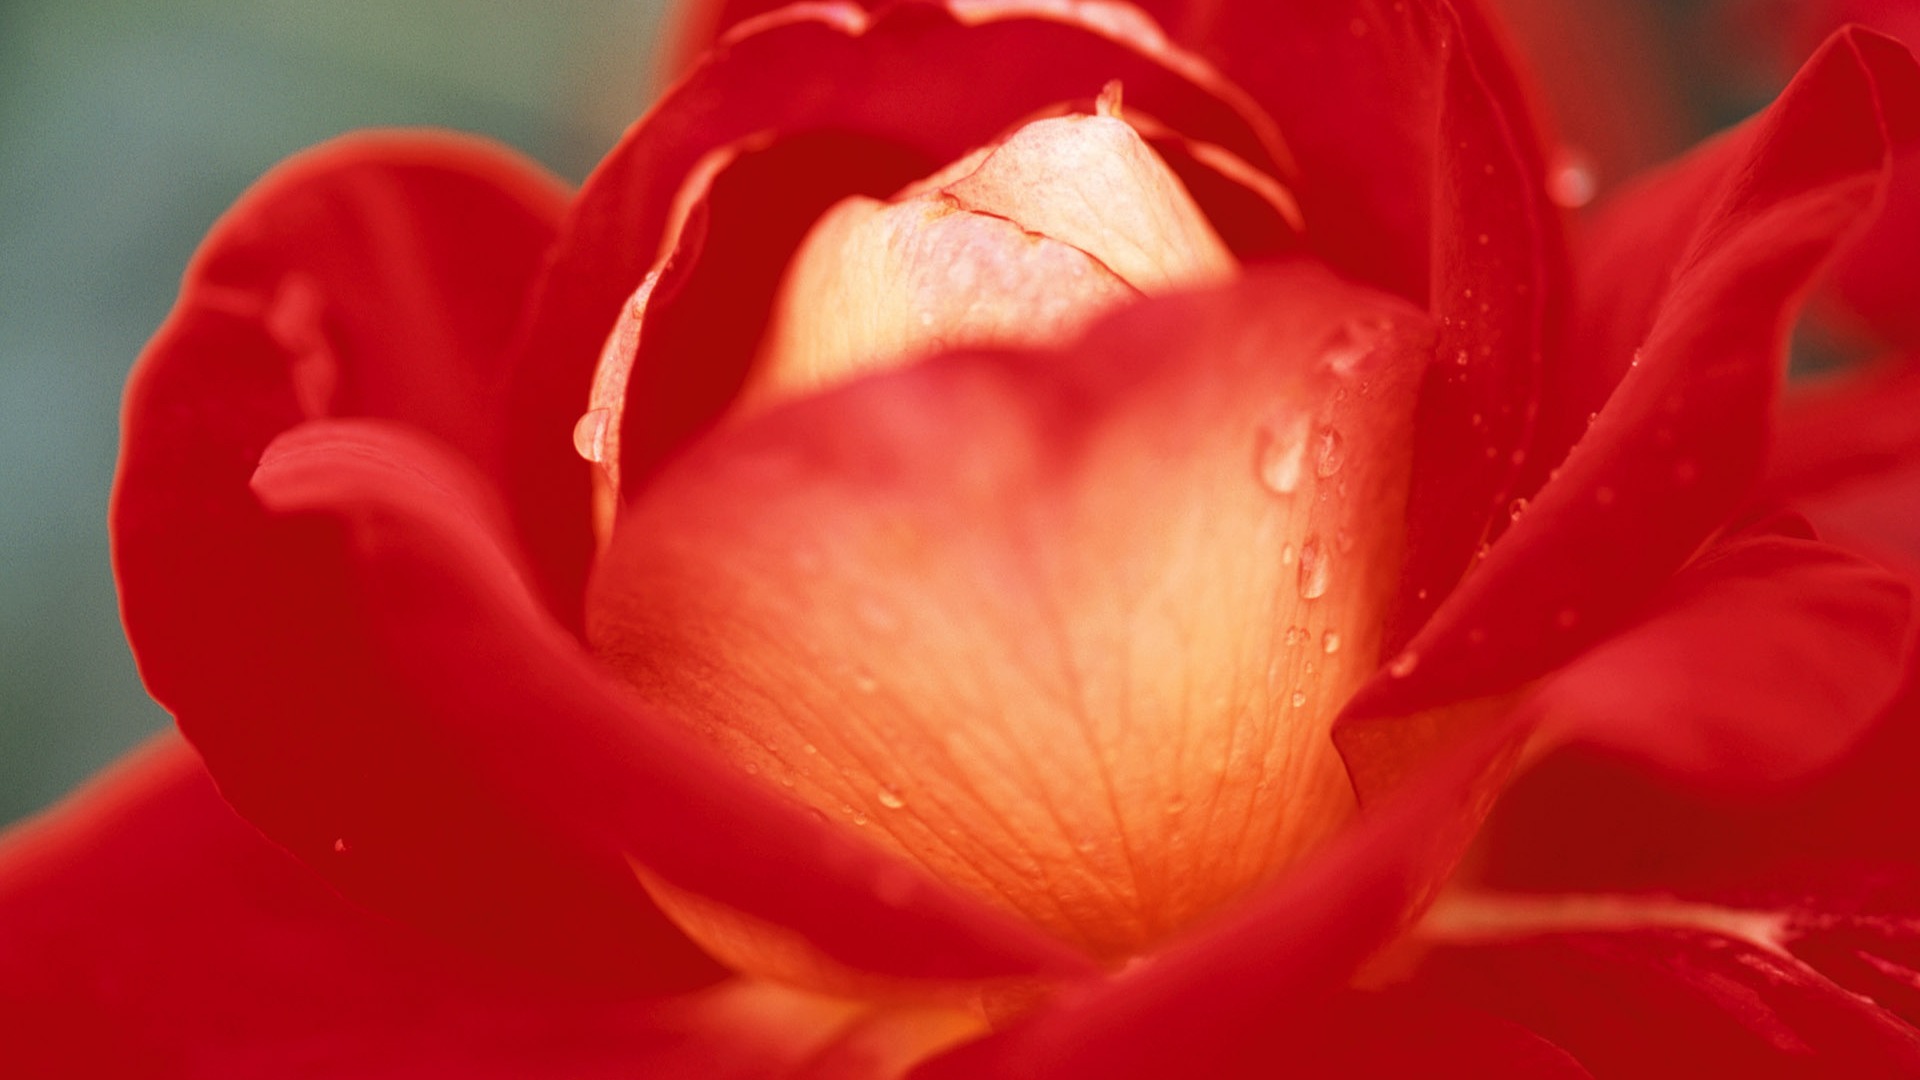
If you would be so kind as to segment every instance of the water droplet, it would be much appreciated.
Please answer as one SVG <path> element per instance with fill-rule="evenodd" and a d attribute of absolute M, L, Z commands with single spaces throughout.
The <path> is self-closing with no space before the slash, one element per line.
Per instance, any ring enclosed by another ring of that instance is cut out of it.
<path fill-rule="evenodd" d="M 1483 246 L 1489 245 L 1491 241 L 1490 235 L 1486 233 L 1480 233 L 1477 237 L 1477 243 Z"/>
<path fill-rule="evenodd" d="M 1330 655 L 1338 652 L 1342 643 L 1339 633 L 1333 630 L 1329 630 L 1323 633 L 1322 642 L 1323 651 Z"/>
<path fill-rule="evenodd" d="M 1300 595 L 1309 601 L 1325 595 L 1329 584 L 1330 568 L 1317 537 L 1310 537 L 1303 546 L 1300 553 L 1298 585 Z"/>
<path fill-rule="evenodd" d="M 1187 802 L 1184 797 L 1176 795 L 1166 803 L 1164 810 L 1168 816 L 1176 816 L 1184 812 L 1187 808 Z"/>
<path fill-rule="evenodd" d="M 1419 659 L 1417 654 L 1410 650 L 1401 653 L 1388 664 L 1387 670 L 1389 675 L 1394 678 L 1405 678 L 1411 675 L 1418 666 Z"/>
<path fill-rule="evenodd" d="M 1281 561 L 1283 566 L 1289 566 L 1294 564 L 1297 560 L 1297 553 L 1291 542 L 1283 545 L 1281 553 Z"/>
<path fill-rule="evenodd" d="M 1513 499 L 1509 506 L 1509 513 L 1510 521 L 1517 522 L 1527 510 L 1529 503 L 1527 499 L 1523 497 Z"/>
<path fill-rule="evenodd" d="M 1590 427 L 1596 423 L 1599 418 L 1599 413 L 1596 411 L 1588 413 L 1586 421 L 1587 426 Z"/>
<path fill-rule="evenodd" d="M 1342 554 L 1351 553 L 1356 547 L 1357 543 L 1349 530 L 1342 528 L 1336 530 L 1335 543 L 1335 549 Z M 1343 480 L 1341 488 L 1341 495 L 1346 495 L 1345 484 Z"/>
<path fill-rule="evenodd" d="M 1455 362 L 1457 366 L 1464 367 L 1468 366 L 1470 362 L 1470 352 L 1464 348 L 1457 351 L 1455 358 Z"/>
<path fill-rule="evenodd" d="M 587 461 L 596 464 L 604 463 L 606 451 L 606 442 L 612 416 L 610 408 L 595 408 L 588 411 L 579 418 L 573 430 L 574 446 L 578 455 Z"/>
<path fill-rule="evenodd" d="M 1377 347 L 1378 340 L 1387 328 L 1385 321 L 1378 319 L 1352 319 L 1334 330 L 1322 347 L 1320 353 L 1322 361 L 1333 374 L 1345 376 L 1352 373 Z"/>
<path fill-rule="evenodd" d="M 336 838 L 332 844 L 332 850 L 335 854 L 340 855 L 345 854 L 349 849 L 349 843 L 343 838 Z"/>
<path fill-rule="evenodd" d="M 1428 589 L 1424 588 L 1416 590 L 1416 600 L 1424 601 L 1428 599 L 1430 594 Z"/>
<path fill-rule="evenodd" d="M 1592 164 L 1583 152 L 1571 147 L 1562 147 L 1549 163 L 1547 187 L 1549 197 L 1556 205 L 1569 209 L 1578 209 L 1589 204 L 1596 194 L 1597 183 Z"/>
<path fill-rule="evenodd" d="M 852 822 L 855 826 L 859 826 L 863 827 L 867 824 L 869 819 L 865 813 L 857 810 L 852 813 Z"/>
<path fill-rule="evenodd" d="M 1307 637 L 1307 631 L 1301 626 L 1290 626 L 1285 633 L 1285 643 L 1290 646 L 1298 645 Z"/>
<path fill-rule="evenodd" d="M 1290 495 L 1297 491 L 1303 477 L 1310 426 L 1307 416 L 1296 416 L 1263 424 L 1258 434 L 1257 471 L 1261 483 L 1276 494 Z"/>
<path fill-rule="evenodd" d="M 906 804 L 899 794 L 889 787 L 881 787 L 877 794 L 877 799 L 880 805 L 889 809 L 896 810 L 904 808 Z"/>
<path fill-rule="evenodd" d="M 1316 444 L 1316 475 L 1321 478 L 1331 477 L 1340 470 L 1344 462 L 1344 439 L 1333 427 L 1325 427 L 1319 432 Z"/>
<path fill-rule="evenodd" d="M 1302 708 L 1307 704 L 1308 697 L 1304 690 L 1297 689 L 1292 692 L 1290 700 L 1292 707 L 1297 708 Z"/>
<path fill-rule="evenodd" d="M 811 743 L 805 743 L 802 748 L 805 753 L 811 755 L 817 755 L 819 751 L 817 747 Z"/>

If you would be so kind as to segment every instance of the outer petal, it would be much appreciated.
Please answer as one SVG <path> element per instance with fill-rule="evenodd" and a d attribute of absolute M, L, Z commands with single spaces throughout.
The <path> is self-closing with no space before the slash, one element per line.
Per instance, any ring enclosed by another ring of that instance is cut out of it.
<path fill-rule="evenodd" d="M 1920 459 L 1920 354 L 1851 371 L 1828 382 L 1791 387 L 1783 404 L 1760 499 L 1781 504 L 1830 494 Z"/>
<path fill-rule="evenodd" d="M 176 310 L 141 360 L 127 393 L 125 441 L 111 519 L 125 622 L 149 687 L 206 754 L 227 795 L 248 818 L 359 900 L 481 946 L 615 979 L 711 977 L 712 968 L 663 923 L 611 853 L 590 854 L 529 827 L 519 809 L 465 778 L 445 742 L 342 705 L 343 675 L 372 661 L 351 629 L 352 601 L 313 574 L 322 552 L 272 524 L 246 487 L 262 451 L 280 432 L 312 416 L 368 414 L 420 425 L 483 459 L 497 450 L 498 418 L 488 414 L 490 364 L 551 229 L 559 192 L 516 160 L 476 143 L 436 136 L 359 136 L 309 154 L 272 175 L 221 222 L 195 262 Z"/>
<path fill-rule="evenodd" d="M 1920 1031 L 1913 1026 L 1912 965 L 1920 927 L 1910 907 L 1887 912 L 1843 899 L 1835 891 L 1856 882 L 1829 880 L 1825 891 L 1773 905 L 1735 907 L 1658 897 L 1465 896 L 1437 909 L 1425 933 L 1445 944 L 1425 958 L 1411 986 L 1431 998 L 1486 1009 L 1527 1025 L 1573 1054 L 1596 1077 L 1675 1078 L 1722 1075 L 1764 1078 L 1900 1078 L 1920 1072 Z"/>
<path fill-rule="evenodd" d="M 1414 738 L 1394 720 L 1442 704 L 1510 690 L 1541 674 L 1632 614 L 1738 505 L 1760 471 L 1787 315 L 1840 235 L 1873 206 L 1889 175 L 1882 114 L 1920 110 L 1920 88 L 1911 56 L 1884 37 L 1855 32 L 1834 39 L 1772 111 L 1739 136 L 1737 155 L 1724 144 L 1708 152 L 1727 168 L 1717 185 L 1702 184 L 1696 163 L 1670 181 L 1688 194 L 1717 189 L 1715 211 L 1692 232 L 1671 285 L 1660 297 L 1639 362 L 1548 486 L 1412 642 L 1400 660 L 1357 696 L 1337 733 L 1364 794 L 1392 781 L 1419 759 L 1422 741 L 1450 738 L 1445 724 Z M 1665 186 L 1642 189 L 1657 207 Z"/>
<path fill-rule="evenodd" d="M 903 3 L 871 17 L 853 3 L 803 4 L 741 30 L 677 85 L 607 158 L 580 194 L 517 350 L 513 490 L 527 508 L 520 520 L 541 563 L 567 567 L 555 595 L 577 597 L 589 559 L 587 467 L 572 454 L 570 432 L 587 405 L 591 370 L 628 297 L 671 240 L 669 224 L 683 181 L 710 152 L 749 139 L 838 138 L 844 160 L 826 178 L 861 173 L 854 190 L 884 191 L 887 184 L 926 173 L 992 140 L 1015 122 L 1064 101 L 1089 97 L 1110 79 L 1122 79 L 1128 101 L 1190 136 L 1214 142 L 1271 172 L 1284 154 L 1271 129 L 1206 68 L 1150 31 L 1111 16 L 1113 4 L 1034 3 L 986 6 L 959 18 L 942 5 Z M 710 421 L 739 385 L 740 338 L 756 339 L 766 311 L 749 304 L 729 311 L 716 362 L 645 375 L 664 384 L 656 406 L 628 410 L 624 467 L 631 476 L 647 471 L 634 447 L 669 448 Z M 780 226 L 763 239 L 771 250 L 806 215 L 785 193 L 770 208 Z M 809 181 L 804 190 L 823 209 L 832 199 Z M 698 333 L 716 332 L 703 319 Z"/>
<path fill-rule="evenodd" d="M 1910 596 L 1905 585 L 1882 570 L 1822 544 L 1780 536 L 1759 536 L 1722 543 L 1682 570 L 1638 625 L 1590 650 L 1550 677 L 1529 704 L 1559 734 L 1645 761 L 1683 783 L 1726 794 L 1755 793 L 1799 781 L 1839 760 L 1881 714 L 1899 689 L 1910 644 Z"/>
<path fill-rule="evenodd" d="M 0 839 L 0 1062 L 12 1076 L 401 1078 L 430 1075 L 493 1078 L 540 1076 L 762 1080 L 790 1076 L 830 1048 L 859 1017 L 847 1006 L 736 983 L 681 997 L 628 997 L 528 978 L 524 971 L 484 965 L 346 904 L 317 877 L 234 815 L 186 745 L 171 734 L 158 739 L 55 810 Z M 807 1074 L 847 1079 L 880 1074 L 848 1071 Z"/>
<path fill-rule="evenodd" d="M 437 755 L 443 769 L 485 790 L 504 792 L 522 826 L 560 848 L 635 860 L 674 884 L 804 936 L 846 964 L 884 975 L 945 979 L 1079 973 L 1087 966 L 1068 951 L 945 890 L 796 809 L 680 737 L 671 723 L 634 707 L 620 685 L 541 607 L 485 480 L 445 449 L 405 428 L 358 420 L 307 424 L 274 442 L 252 484 L 316 586 L 352 600 L 347 610 L 328 612 L 332 630 L 308 666 L 280 669 L 322 711 L 290 717 L 289 742 L 332 720 L 340 753 L 354 755 L 361 769 L 423 770 L 426 753 Z M 406 803 L 324 772 L 285 773 L 262 768 L 248 778 L 295 786 L 306 828 L 334 828 L 354 855 L 404 854 L 395 837 L 438 792 L 417 780 Z M 365 655 L 337 650 L 340 641 L 364 644 Z M 340 716 L 361 721 L 341 732 Z M 450 843 L 485 843 L 461 834 Z"/>
<path fill-rule="evenodd" d="M 1906 350 L 1920 347 L 1920 305 L 1913 301 L 1920 292 L 1920 269 L 1912 255 L 1920 243 L 1920 145 L 1909 148 L 1896 162 L 1897 182 L 1890 191 L 1887 205 L 1872 229 L 1842 257 L 1832 273 L 1830 295 L 1822 297 L 1821 313 L 1834 316 L 1853 329 L 1864 329 Z M 1729 27 L 1729 34 L 1758 31 L 1778 44 L 1785 69 L 1824 35 L 1843 24 L 1858 23 L 1899 39 L 1912 48 L 1920 48 L 1920 9 L 1906 0 L 1794 0 L 1787 4 L 1763 6 L 1758 16 L 1728 4 L 1730 14 L 1756 25 Z"/>

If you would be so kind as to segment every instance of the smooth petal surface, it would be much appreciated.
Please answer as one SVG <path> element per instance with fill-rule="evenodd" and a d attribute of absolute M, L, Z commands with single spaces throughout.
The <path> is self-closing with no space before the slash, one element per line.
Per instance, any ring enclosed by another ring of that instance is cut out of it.
<path fill-rule="evenodd" d="M 619 522 L 589 594 L 589 640 L 640 692 L 778 789 L 1068 939 L 1111 957 L 1142 948 L 1268 876 L 1343 820 L 1352 804 L 1322 723 L 1378 662 L 1380 614 L 1397 583 L 1414 380 L 1431 349 L 1425 317 L 1395 301 L 1298 264 L 1249 274 L 1241 286 L 1141 303 L 1062 351 L 947 355 L 776 408 L 709 436 L 666 467 Z"/>
<path fill-rule="evenodd" d="M 1676 781 L 1727 795 L 1755 795 L 1793 784 L 1835 763 L 1850 750 L 1895 696 L 1911 646 L 1911 600 L 1906 584 L 1871 564 L 1816 542 L 1782 536 L 1755 536 L 1720 544 L 1682 570 L 1637 624 L 1550 675 L 1530 703 L 1556 736 L 1591 743 L 1662 770 Z"/>
<path fill-rule="evenodd" d="M 1757 499 L 1785 505 L 1808 497 L 1816 498 L 1902 468 L 1920 459 L 1920 355 L 1888 360 L 1821 381 L 1790 387 L 1782 406 L 1764 480 Z"/>
<path fill-rule="evenodd" d="M 346 139 L 296 159 L 266 179 L 217 226 L 189 272 L 178 308 L 139 362 L 127 394 L 125 437 L 112 514 L 115 563 L 127 629 L 149 689 L 177 718 L 241 813 L 360 902 L 484 949 L 615 981 L 710 979 L 714 969 L 664 924 L 612 852 L 591 853 L 530 825 L 519 804 L 472 781 L 458 761 L 456 731 L 431 731 L 359 706 L 355 694 L 382 692 L 380 658 L 360 631 L 354 598 L 321 572 L 327 555 L 310 534 L 283 532 L 258 506 L 247 485 L 263 450 L 281 432 L 312 417 L 362 414 L 417 426 L 478 460 L 494 461 L 499 418 L 487 409 L 499 346 L 553 226 L 562 193 L 520 160 L 473 141 L 421 134 Z"/>
<path fill-rule="evenodd" d="M 313 873 L 233 814 L 189 747 L 166 734 L 96 780 L 68 802 L 0 838 L 0 1061 L 12 1076 L 125 1078 L 302 1076 L 313 1080 L 450 1076 L 506 1079 L 533 1076 L 707 1080 L 880 1080 L 895 1049 L 922 1048 L 944 1031 L 929 1018 L 868 1013 L 853 1006 L 738 982 L 683 996 L 631 997 L 554 983 L 476 961 L 347 904 Z"/>
<path fill-rule="evenodd" d="M 1397 652 L 1454 586 L 1481 544 L 1507 524 L 1507 499 L 1522 466 L 1535 420 L 1542 366 L 1549 350 L 1557 350 L 1567 273 L 1558 222 L 1545 202 L 1538 148 L 1531 142 L 1530 119 L 1519 109 L 1512 75 L 1484 28 L 1462 17 L 1456 21 L 1437 76 L 1441 84 L 1433 167 L 1430 304 L 1441 324 L 1441 334 L 1422 394 L 1414 496 L 1408 514 L 1409 553 L 1398 605 L 1389 627 L 1389 648 Z"/>
<path fill-rule="evenodd" d="M 668 93 L 605 160 L 577 199 L 516 351 L 512 489 L 538 564 L 566 567 L 555 583 L 555 596 L 578 597 L 593 549 L 587 516 L 589 471 L 572 451 L 571 431 L 586 406 L 594 364 L 625 303 L 672 240 L 668 224 L 683 182 L 709 153 L 753 136 L 780 142 L 852 134 L 835 174 L 845 177 L 865 164 L 871 175 L 808 207 L 790 206 L 793 239 L 840 194 L 882 195 L 994 140 L 1013 124 L 1063 103 L 1088 99 L 1113 79 L 1123 82 L 1129 103 L 1192 138 L 1217 144 L 1271 174 L 1286 153 L 1270 125 L 1198 61 L 1122 15 L 1124 4 L 1032 2 L 948 11 L 945 5 L 901 4 L 871 16 L 852 3 L 801 4 L 741 29 Z M 664 371 L 637 362 L 632 397 L 656 404 L 627 411 L 622 467 L 629 475 L 645 474 L 666 452 L 713 420 L 738 389 L 767 309 L 733 300 L 723 321 L 738 326 L 689 357 L 673 350 Z M 779 248 L 770 273 L 776 275 L 790 249 Z M 711 333 L 715 320 L 699 319 L 699 334 Z M 899 172 L 902 156 L 919 160 Z"/>
<path fill-rule="evenodd" d="M 685 889 L 783 927 L 851 966 L 889 976 L 938 980 L 1079 973 L 1088 966 L 1073 953 L 919 875 L 853 837 L 810 818 L 680 735 L 672 721 L 636 708 L 628 695 L 540 605 L 485 480 L 437 444 L 405 428 L 362 420 L 306 424 L 273 443 L 253 480 L 253 488 L 290 533 L 303 537 L 309 578 L 355 601 L 339 632 L 369 650 L 365 667 L 323 667 L 332 684 L 327 715 L 362 717 L 384 737 L 354 748 L 387 761 L 402 738 L 434 746 L 448 769 L 511 794 L 522 828 L 537 829 L 558 845 L 635 863 Z M 409 812 L 361 799 L 349 788 L 309 792 L 309 814 L 344 819 L 350 854 L 379 845 L 391 824 L 373 811 Z M 416 781 L 413 799 L 430 799 L 435 791 Z"/>
<path fill-rule="evenodd" d="M 1889 177 L 1885 113 L 1903 115 L 1920 108 L 1913 58 L 1888 39 L 1853 31 L 1834 39 L 1783 98 L 1737 138 L 1742 151 L 1709 150 L 1727 166 L 1716 187 L 1684 167 L 1674 178 L 1685 195 L 1713 192 L 1712 214 L 1692 228 L 1669 287 L 1661 294 L 1637 363 L 1551 481 L 1390 667 L 1362 690 L 1335 731 L 1364 798 L 1412 768 L 1429 746 L 1454 736 L 1443 723 L 1416 737 L 1396 720 L 1440 704 L 1511 690 L 1544 672 L 1622 621 L 1651 596 L 1743 500 L 1760 473 L 1789 315 L 1839 236 L 1871 212 Z M 1658 207 L 1667 189 L 1656 183 L 1641 190 Z"/>
<path fill-rule="evenodd" d="M 1510 724 L 1473 741 L 1376 806 L 1324 850 L 1296 866 L 1284 879 L 1211 924 L 1105 982 L 1064 993 L 1015 1024 L 930 1062 L 912 1075 L 915 1080 L 1138 1080 L 1176 1075 L 1270 1076 L 1276 1061 L 1300 1062 L 1305 1075 L 1348 1075 L 1374 1051 L 1340 1044 L 1353 1002 L 1341 994 L 1361 964 L 1397 934 L 1458 856 L 1486 809 L 1482 778 L 1512 764 L 1519 725 Z M 1565 1075 L 1564 1063 L 1550 1063 L 1549 1075 Z"/>

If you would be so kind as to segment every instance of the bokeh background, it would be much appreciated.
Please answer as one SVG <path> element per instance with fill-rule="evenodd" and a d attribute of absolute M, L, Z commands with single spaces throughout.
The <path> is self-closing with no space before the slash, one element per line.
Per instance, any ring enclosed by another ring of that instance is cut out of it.
<path fill-rule="evenodd" d="M 656 78 L 650 63 L 666 0 L 173 0 L 0 0 L 0 590 L 0 824 L 36 810 L 169 721 L 143 692 L 118 624 L 103 521 L 117 448 L 119 393 L 130 365 L 171 304 L 181 271 L 207 227 L 253 179 L 284 156 L 353 127 L 435 125 L 483 133 L 517 147 L 576 182 L 644 106 Z M 1600 26 L 1569 30 L 1563 0 L 1502 0 L 1551 65 L 1572 65 L 1602 93 L 1638 102 L 1633 124 L 1567 115 L 1562 126 L 1586 145 L 1602 185 L 1757 107 L 1778 87 L 1778 72 L 1728 28 L 1724 0 L 1590 0 L 1605 16 Z M 1635 72 L 1668 73 L 1649 83 Z"/>

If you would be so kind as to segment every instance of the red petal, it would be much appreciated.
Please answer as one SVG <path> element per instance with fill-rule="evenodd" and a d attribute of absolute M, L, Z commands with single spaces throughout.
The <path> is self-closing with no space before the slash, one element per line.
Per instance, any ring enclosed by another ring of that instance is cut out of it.
<path fill-rule="evenodd" d="M 880 974 L 943 979 L 1080 972 L 1086 964 L 1065 949 L 948 891 L 789 805 L 678 735 L 670 723 L 636 710 L 625 692 L 538 603 L 485 481 L 458 457 L 406 428 L 357 420 L 310 423 L 275 440 L 252 482 L 313 585 L 350 601 L 295 664 L 278 657 L 280 723 L 269 751 L 215 771 L 277 792 L 297 853 L 306 835 L 344 835 L 350 848 L 346 864 L 420 856 L 410 831 L 434 820 L 444 791 L 502 792 L 499 808 L 519 830 L 545 839 L 556 851 L 632 857 L 672 883 L 798 933 L 847 964 Z M 491 835 L 461 832 L 442 839 L 459 851 L 488 845 Z M 304 752 L 316 742 L 328 756 L 321 762 Z M 304 753 L 295 767 L 283 757 L 297 746 Z"/>
<path fill-rule="evenodd" d="M 1528 137 L 1528 118 L 1516 109 L 1512 75 L 1485 34 L 1470 23 L 1457 28 L 1443 67 L 1434 181 L 1431 304 L 1442 325 L 1435 358 L 1423 389 L 1413 494 L 1408 513 L 1409 551 L 1399 605 L 1389 629 L 1389 647 L 1397 652 L 1453 587 L 1484 539 L 1507 525 L 1506 505 L 1535 419 L 1543 352 L 1557 338 L 1567 271 L 1557 216 L 1545 203 L 1539 151 Z"/>
<path fill-rule="evenodd" d="M 1902 678 L 1910 618 L 1908 588 L 1878 568 L 1818 543 L 1783 537 L 1757 537 L 1724 543 L 1681 571 L 1639 624 L 1600 644 L 1549 678 L 1531 704 L 1558 732 L 1647 762 L 1685 783 L 1728 793 L 1758 792 L 1803 779 L 1844 756 L 1893 698 Z"/>
<path fill-rule="evenodd" d="M 170 734 L 158 739 L 55 810 L 0 839 L 0 1051 L 13 1076 L 396 1078 L 429 1075 L 500 1079 L 554 1075 L 611 1080 L 636 1076 L 714 1080 L 787 1077 L 840 1036 L 850 1018 L 846 1007 L 733 984 L 682 997 L 633 997 L 550 983 L 449 951 L 343 902 L 322 880 L 231 813 L 190 749 Z"/>
<path fill-rule="evenodd" d="M 1351 1003 L 1340 994 L 1362 961 L 1390 940 L 1459 852 L 1483 813 L 1481 779 L 1512 761 L 1511 726 L 1464 746 L 1378 806 L 1326 849 L 1299 864 L 1277 884 L 1186 940 L 1177 942 L 1110 980 L 1072 990 L 988 1038 L 936 1059 L 913 1074 L 914 1080 L 984 1077 L 1059 1080 L 1125 1080 L 1133 1077 L 1270 1075 L 1276 1063 L 1338 1061 L 1352 1048 L 1321 1045 Z"/>
<path fill-rule="evenodd" d="M 709 978 L 714 969 L 660 920 L 618 857 L 553 842 L 497 796 L 467 780 L 445 743 L 339 705 L 355 689 L 344 674 L 375 662 L 350 632 L 352 601 L 324 580 L 324 550 L 266 520 L 246 486 L 262 451 L 275 436 L 311 415 L 364 413 L 418 424 L 482 457 L 497 449 L 490 362 L 549 228 L 556 193 L 496 150 L 440 137 L 362 136 L 312 153 L 271 176 L 216 229 L 189 275 L 179 307 L 143 358 L 127 393 L 127 431 L 113 512 L 116 565 L 126 623 L 148 686 L 206 753 L 228 796 L 253 821 L 362 902 L 489 950 L 618 980 Z M 342 837 L 359 848 L 347 859 L 334 851 Z"/>
<path fill-rule="evenodd" d="M 1779 503 L 1838 493 L 1840 489 L 1920 458 L 1920 355 L 1847 373 L 1828 382 L 1790 387 L 1782 408 L 1760 498 Z"/>
<path fill-rule="evenodd" d="M 1543 673 L 1637 611 L 1744 498 L 1760 469 L 1788 313 L 1844 230 L 1861 222 L 1889 178 L 1881 111 L 1920 110 L 1920 96 L 1881 100 L 1879 89 L 1903 89 L 1915 70 L 1911 57 L 1888 40 L 1857 31 L 1835 38 L 1775 107 L 1733 142 L 1712 146 L 1704 159 L 1639 192 L 1652 214 L 1682 219 L 1671 200 L 1717 191 L 1714 213 L 1692 230 L 1671 285 L 1653 309 L 1642 363 L 1622 381 L 1597 423 L 1540 495 L 1411 643 L 1402 662 L 1359 693 L 1338 732 L 1363 792 L 1376 790 L 1413 765 L 1422 753 L 1416 739 L 1397 734 L 1398 720 L 1434 706 L 1508 691 Z M 1418 739 L 1449 738 L 1443 725 Z"/>
<path fill-rule="evenodd" d="M 1473 8 L 1425 0 L 1349 0 L 1279 3 L 1263 0 L 1194 4 L 1176 0 L 1075 5 L 1097 13 L 1148 14 L 1180 45 L 1193 49 L 1242 87 L 1276 121 L 1299 165 L 1300 194 L 1314 249 L 1338 269 L 1414 299 L 1426 295 L 1430 253 L 1428 239 L 1438 114 L 1447 41 L 1465 25 L 1461 42 L 1497 92 L 1496 112 L 1512 119 L 1515 135 L 1530 142 L 1518 86 Z M 683 68 L 729 26 L 782 5 L 776 0 L 703 0 L 688 7 L 667 60 Z M 1038 50 L 1027 53 L 1021 78 L 1051 66 L 1054 58 Z M 1028 0 L 968 5 L 1003 10 L 1046 6 Z M 942 71 L 967 71 L 965 64 L 940 61 Z"/>
<path fill-rule="evenodd" d="M 1484 1009 L 1522 1023 L 1567 1050 L 1597 1076 L 1680 1078 L 1707 1076 L 1776 1077 L 1907 1077 L 1920 1071 L 1920 1033 L 1912 1025 L 1914 964 L 1920 949 L 1920 921 L 1911 905 L 1892 909 L 1840 899 L 1857 881 L 1828 880 L 1826 890 L 1782 904 L 1728 906 L 1708 900 L 1642 896 L 1473 895 L 1442 902 L 1421 934 L 1441 946 L 1425 957 L 1411 985 L 1423 995 Z"/>
<path fill-rule="evenodd" d="M 1218 144 L 1264 169 L 1277 172 L 1280 149 L 1264 120 L 1205 67 L 1166 44 L 1078 8 L 1049 3 L 974 12 L 964 22 L 937 5 L 899 4 L 870 17 L 852 3 L 798 5 L 746 28 L 678 84 L 602 163 L 575 205 L 517 352 L 514 392 L 517 404 L 511 491 L 527 509 L 521 522 L 540 561 L 568 566 L 570 586 L 583 586 L 589 558 L 588 471 L 572 452 L 571 429 L 587 405 L 591 371 L 623 305 L 662 251 L 673 200 L 697 162 L 710 151 L 761 134 L 771 139 L 852 131 L 875 157 L 875 174 L 884 178 L 905 151 L 937 166 L 991 141 L 1012 123 L 1059 102 L 1087 98 L 1111 79 L 1123 80 L 1127 101 L 1192 137 Z M 679 431 L 695 430 L 711 420 L 734 374 L 723 362 L 711 376 L 676 378 L 698 393 L 663 403 Z M 628 474 L 644 473 L 648 462 L 626 461 Z M 870 149 L 882 141 L 893 145 L 885 155 Z"/>

